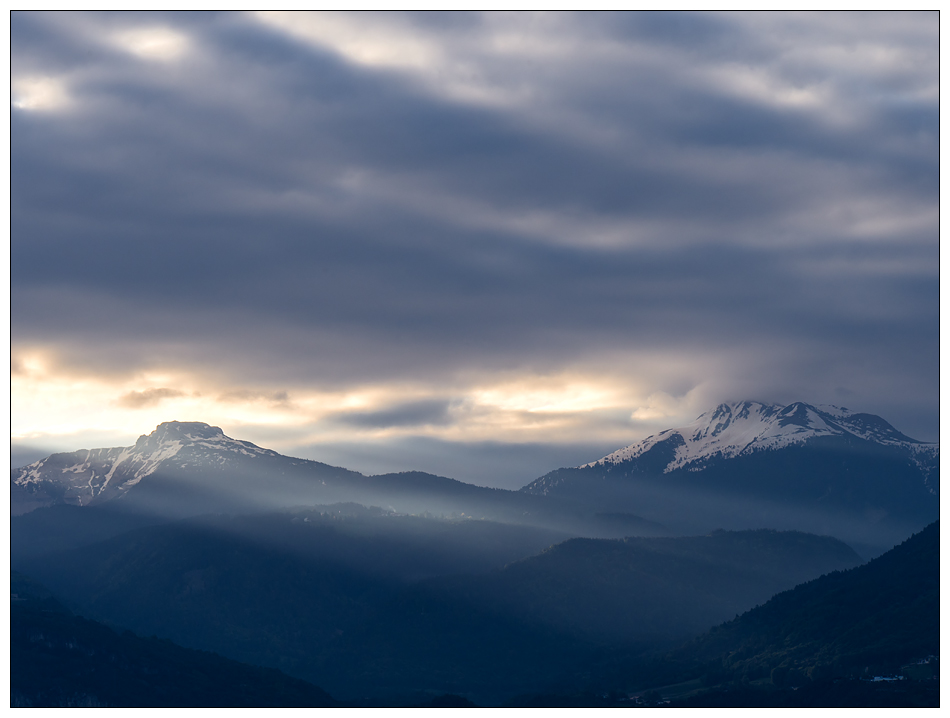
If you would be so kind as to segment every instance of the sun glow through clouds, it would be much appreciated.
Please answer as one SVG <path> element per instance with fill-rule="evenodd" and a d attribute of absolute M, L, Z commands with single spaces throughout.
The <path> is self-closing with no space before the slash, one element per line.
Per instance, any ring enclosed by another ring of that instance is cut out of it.
<path fill-rule="evenodd" d="M 254 433 L 269 428 L 284 432 L 297 444 L 353 440 L 357 436 L 379 439 L 419 436 L 462 442 L 495 441 L 501 437 L 513 442 L 564 440 L 571 441 L 615 435 L 618 442 L 629 439 L 629 426 L 622 420 L 637 403 L 636 392 L 605 377 L 578 373 L 541 377 L 525 374 L 442 387 L 417 384 L 383 383 L 320 391 L 311 387 L 236 387 L 179 369 L 154 369 L 122 377 L 76 373 L 62 368 L 53 356 L 37 351 L 16 353 L 11 380 L 12 438 L 20 442 L 92 430 L 120 435 L 146 433 L 158 424 L 168 420 L 201 421 L 220 426 L 241 438 L 262 440 Z M 586 426 L 591 414 L 621 417 L 620 424 Z M 279 451 L 287 441 L 267 439 L 264 443 Z M 424 411 L 437 412 L 431 418 Z"/>
<path fill-rule="evenodd" d="M 29 77 L 14 77 L 11 82 L 12 106 L 18 109 L 33 111 L 54 111 L 65 107 L 70 104 L 70 98 L 64 80 L 47 76 Z"/>
<path fill-rule="evenodd" d="M 188 39 L 185 35 L 165 27 L 148 27 L 128 30 L 117 33 L 113 39 L 117 46 L 143 59 L 164 62 L 169 62 L 178 59 L 187 52 L 189 45 Z"/>

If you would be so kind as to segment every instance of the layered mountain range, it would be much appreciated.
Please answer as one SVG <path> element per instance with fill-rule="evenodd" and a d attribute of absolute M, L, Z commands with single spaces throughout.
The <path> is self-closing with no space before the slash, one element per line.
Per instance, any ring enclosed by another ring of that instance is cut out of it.
<path fill-rule="evenodd" d="M 684 427 L 669 429 L 580 467 L 555 470 L 516 492 L 482 487 L 420 472 L 368 476 L 315 461 L 293 458 L 226 436 L 221 429 L 197 422 L 166 422 L 131 446 L 56 454 L 12 472 L 12 513 L 19 514 L 57 504 L 118 506 L 143 513 L 184 516 L 203 513 L 349 501 L 411 513 L 427 512 L 531 524 L 591 536 L 651 535 L 694 533 L 715 529 L 782 528 L 834 535 L 856 544 L 872 544 L 881 550 L 937 518 L 939 505 L 939 446 L 907 437 L 880 417 L 835 406 L 795 403 L 785 406 L 748 401 L 720 405 Z"/>

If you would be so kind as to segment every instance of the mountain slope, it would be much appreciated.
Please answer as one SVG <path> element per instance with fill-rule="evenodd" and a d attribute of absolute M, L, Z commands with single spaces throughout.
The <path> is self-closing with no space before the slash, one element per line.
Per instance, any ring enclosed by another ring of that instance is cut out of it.
<path fill-rule="evenodd" d="M 875 545 L 878 553 L 937 518 L 939 507 L 939 446 L 910 440 L 879 417 L 830 406 L 814 407 L 800 402 L 785 407 L 744 401 L 706 412 L 688 427 L 667 430 L 581 467 L 553 471 L 521 489 L 526 493 L 571 499 L 583 505 L 629 509 L 684 533 L 721 527 L 737 529 L 767 526 L 834 535 L 851 543 Z"/>
<path fill-rule="evenodd" d="M 690 425 L 676 429 L 668 429 L 578 468 L 618 469 L 625 474 L 667 474 L 682 469 L 693 473 L 700 472 L 718 461 L 812 443 L 817 439 L 837 438 L 846 441 L 858 441 L 900 449 L 919 470 L 923 485 L 929 493 L 936 495 L 940 489 L 935 472 L 939 447 L 935 444 L 920 442 L 903 435 L 879 417 L 829 405 L 817 407 L 798 402 L 784 407 L 748 401 L 732 404 L 720 404 L 716 409 L 701 415 Z M 533 482 L 522 490 L 534 493 L 549 493 L 560 484 L 559 477 L 549 475 Z"/>

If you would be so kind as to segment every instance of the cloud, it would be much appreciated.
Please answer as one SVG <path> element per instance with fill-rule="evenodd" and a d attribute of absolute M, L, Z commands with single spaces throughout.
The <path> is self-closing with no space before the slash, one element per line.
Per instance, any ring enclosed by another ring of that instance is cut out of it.
<path fill-rule="evenodd" d="M 134 409 L 139 409 L 157 405 L 166 399 L 185 396 L 185 393 L 178 390 L 167 388 L 152 388 L 140 391 L 132 391 L 122 396 L 117 400 L 117 404 L 125 408 Z"/>
<path fill-rule="evenodd" d="M 114 41 L 118 46 L 134 55 L 149 60 L 168 62 L 181 58 L 188 50 L 188 40 L 185 35 L 170 28 L 159 26 L 134 28 L 120 31 L 114 35 Z"/>
<path fill-rule="evenodd" d="M 443 400 L 425 400 L 405 403 L 388 407 L 382 410 L 366 412 L 348 412 L 339 414 L 332 418 L 338 421 L 358 427 L 372 428 L 411 427 L 434 425 L 445 425 L 451 422 L 450 412 L 452 408 L 452 402 Z"/>
<path fill-rule="evenodd" d="M 70 97 L 64 81 L 59 78 L 44 76 L 28 76 L 26 77 L 14 77 L 11 81 L 11 94 L 13 107 L 20 110 L 35 111 L 54 111 L 70 105 Z"/>
<path fill-rule="evenodd" d="M 218 397 L 218 401 L 228 403 L 246 403 L 265 402 L 274 406 L 285 407 L 291 407 L 291 402 L 287 391 L 264 392 L 244 389 L 236 389 L 223 393 Z"/>
<path fill-rule="evenodd" d="M 936 438 L 938 409 L 939 181 L 938 27 L 936 14 L 528 13 L 503 14 L 379 13 L 291 17 L 227 13 L 14 13 L 11 19 L 11 336 L 13 355 L 46 356 L 45 383 L 69 394 L 78 417 L 96 400 L 161 408 L 160 397 L 136 399 L 143 386 L 181 386 L 191 408 L 247 426 L 258 423 L 314 436 L 435 436 L 445 441 L 562 441 L 570 431 L 595 444 L 597 431 L 616 439 L 691 418 L 721 399 L 830 402 L 850 391 L 849 405 L 876 412 L 918 438 Z M 38 369 L 19 361 L 13 428 L 54 414 L 52 394 L 38 390 Z M 68 98 L 69 111 L 39 111 L 45 98 Z M 373 396 L 364 404 L 344 404 L 352 396 Z"/>

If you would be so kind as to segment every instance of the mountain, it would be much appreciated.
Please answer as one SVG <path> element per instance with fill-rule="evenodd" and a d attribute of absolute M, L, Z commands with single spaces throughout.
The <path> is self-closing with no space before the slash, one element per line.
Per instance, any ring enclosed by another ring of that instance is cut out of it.
<path fill-rule="evenodd" d="M 72 615 L 40 584 L 15 571 L 11 575 L 10 650 L 11 707 L 326 707 L 340 705 L 318 687 L 276 671 L 238 663 L 211 653 L 183 648 L 165 640 L 141 638 L 127 631 L 118 633 L 103 624 Z"/>
<path fill-rule="evenodd" d="M 314 461 L 290 457 L 226 436 L 220 428 L 197 422 L 165 422 L 129 447 L 95 449 L 56 454 L 11 472 L 11 512 L 15 516 L 59 506 L 71 506 L 137 515 L 145 522 L 148 516 L 179 518 L 207 513 L 243 513 L 305 505 L 353 502 L 399 512 L 488 519 L 510 523 L 520 523 L 591 536 L 663 535 L 666 528 L 630 512 L 599 512 L 576 506 L 573 501 L 479 486 L 421 472 L 408 472 L 371 476 Z M 89 516 L 84 531 L 92 532 L 94 523 Z M 131 520 L 108 518 L 109 525 Z"/>
<path fill-rule="evenodd" d="M 594 464 L 615 464 L 639 457 L 658 444 L 670 441 L 676 448 L 675 455 L 665 468 L 665 472 L 688 466 L 694 470 L 701 470 L 703 465 L 715 458 L 730 458 L 759 451 L 774 450 L 795 444 L 803 444 L 818 437 L 837 436 L 850 436 L 884 445 L 900 446 L 914 454 L 924 475 L 924 483 L 928 484 L 930 466 L 926 460 L 937 453 L 937 446 L 912 439 L 900 433 L 880 417 L 830 405 L 812 406 L 799 402 L 784 407 L 747 401 L 733 405 L 721 404 L 714 410 L 701 415 L 688 427 L 667 430 L 609 455 Z"/>
<path fill-rule="evenodd" d="M 356 473 L 314 462 L 292 460 L 248 442 L 236 440 L 224 435 L 220 428 L 197 422 L 175 422 L 161 423 L 151 434 L 141 436 L 132 447 L 104 448 L 55 454 L 11 472 L 13 514 L 20 514 L 37 507 L 61 504 L 93 506 L 116 500 L 127 500 L 129 496 L 139 497 L 168 475 L 179 475 L 189 469 L 191 473 L 212 475 L 246 473 L 251 466 L 267 473 L 307 464 L 318 481 Z M 248 488 L 236 484 L 235 491 Z M 144 479 L 147 490 L 140 488 Z"/>
<path fill-rule="evenodd" d="M 594 507 L 632 510 L 679 531 L 765 527 L 795 529 L 834 535 L 879 552 L 937 518 L 939 507 L 939 446 L 906 437 L 880 417 L 833 406 L 796 403 L 785 406 L 746 401 L 721 405 L 685 427 L 669 429 L 581 467 L 553 471 L 521 489 L 525 493 L 565 498 Z"/>

